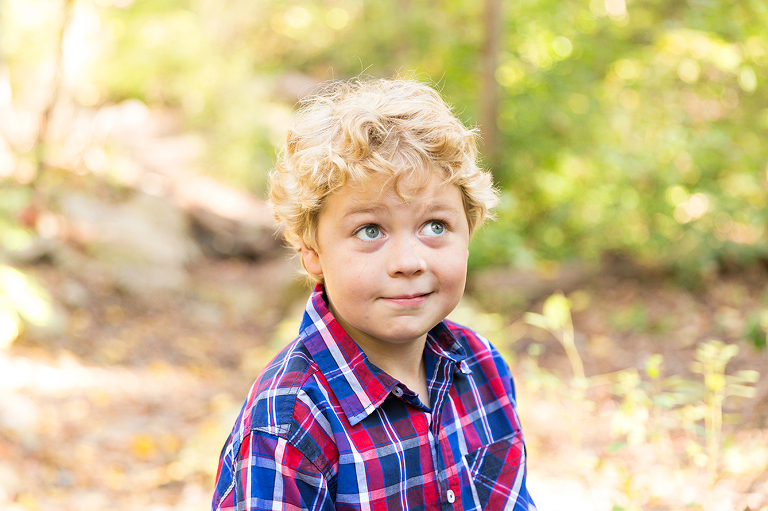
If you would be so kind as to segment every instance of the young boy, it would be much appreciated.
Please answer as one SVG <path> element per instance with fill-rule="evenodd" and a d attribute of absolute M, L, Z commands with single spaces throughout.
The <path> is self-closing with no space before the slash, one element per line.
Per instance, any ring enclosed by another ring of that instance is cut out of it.
<path fill-rule="evenodd" d="M 271 178 L 270 202 L 290 244 L 300 253 L 304 268 L 317 284 L 307 304 L 299 336 L 276 357 L 257 379 L 222 451 L 213 502 L 213 510 L 389 510 L 393 509 L 536 510 L 526 488 L 526 453 L 516 409 L 513 383 L 504 360 L 485 338 L 445 319 L 459 302 L 465 288 L 469 238 L 498 200 L 489 174 L 477 167 L 475 133 L 461 125 L 434 89 L 410 80 L 376 80 L 338 83 L 304 102 Z"/>

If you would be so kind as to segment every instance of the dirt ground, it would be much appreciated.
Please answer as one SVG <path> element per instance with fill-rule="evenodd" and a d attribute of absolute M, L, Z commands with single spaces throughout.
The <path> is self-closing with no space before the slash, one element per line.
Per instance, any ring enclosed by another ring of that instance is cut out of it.
<path fill-rule="evenodd" d="M 0 504 L 3 510 L 208 510 L 219 452 L 250 384 L 266 362 L 294 333 L 309 289 L 295 279 L 296 263 L 279 258 L 260 263 L 229 259 L 203 259 L 190 268 L 190 279 L 183 292 L 135 297 L 41 264 L 31 269 L 61 303 L 68 304 L 66 332 L 54 338 L 23 337 L 0 355 Z M 581 388 L 571 381 L 571 366 L 557 339 L 520 321 L 526 310 L 541 311 L 541 299 L 514 310 L 470 313 L 495 319 L 487 333 L 508 356 L 518 387 L 518 402 L 529 451 L 529 484 L 541 511 L 590 510 L 600 511 L 696 509 L 718 511 L 768 511 L 768 353 L 743 338 L 753 317 L 768 306 L 766 271 L 760 269 L 729 275 L 715 275 L 693 292 L 657 276 L 603 274 L 567 294 L 571 298 L 576 341 L 588 377 L 636 367 L 641 377 L 651 354 L 664 355 L 660 379 L 677 375 L 692 380 L 702 377 L 690 370 L 697 344 L 714 338 L 740 346 L 727 368 L 728 375 L 747 368 L 761 374 L 753 398 L 727 398 L 724 404 L 726 415 L 717 474 L 707 473 L 705 458 L 693 447 L 706 444 L 701 417 L 685 419 L 659 407 L 637 406 L 637 423 L 647 426 L 637 442 L 611 432 L 624 402 L 608 382 Z M 482 296 L 468 296 L 468 303 L 483 303 Z"/>

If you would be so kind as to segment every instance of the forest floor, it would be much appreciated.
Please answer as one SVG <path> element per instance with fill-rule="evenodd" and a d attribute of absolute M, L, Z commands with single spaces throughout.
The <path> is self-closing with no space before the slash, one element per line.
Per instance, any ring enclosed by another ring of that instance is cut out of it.
<path fill-rule="evenodd" d="M 278 258 L 260 264 L 233 259 L 203 259 L 194 264 L 185 291 L 141 297 L 94 286 L 47 264 L 27 268 L 63 303 L 74 303 L 69 295 L 83 294 L 70 309 L 66 332 L 53 338 L 22 338 L 0 354 L 0 504 L 3 510 L 208 510 L 219 453 L 248 388 L 262 367 L 295 332 L 308 290 L 295 279 L 295 262 Z M 751 317 L 766 308 L 766 273 L 757 270 L 732 276 L 717 276 L 695 293 L 657 277 L 601 275 L 569 293 L 578 348 L 589 380 L 572 380 L 571 365 L 560 343 L 551 335 L 521 322 L 525 310 L 541 311 L 541 299 L 512 311 L 480 311 L 481 297 L 469 296 L 456 314 L 473 322 L 506 353 L 516 379 L 518 402 L 529 451 L 529 485 L 541 510 L 658 510 L 755 511 L 768 509 L 768 352 L 742 339 Z M 725 369 L 730 376 L 743 369 L 759 371 L 754 398 L 725 398 L 722 438 L 710 437 L 700 411 L 708 410 L 702 375 L 691 371 L 697 344 L 715 338 L 741 348 Z M 676 394 L 664 390 L 669 377 L 676 376 L 702 391 L 700 403 L 669 402 Z M 652 354 L 664 356 L 656 379 L 644 371 Z"/>

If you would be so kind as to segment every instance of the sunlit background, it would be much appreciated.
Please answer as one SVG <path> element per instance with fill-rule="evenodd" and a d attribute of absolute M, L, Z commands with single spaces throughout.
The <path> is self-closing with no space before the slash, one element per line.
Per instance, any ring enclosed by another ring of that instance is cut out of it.
<path fill-rule="evenodd" d="M 326 80 L 404 74 L 436 85 L 466 124 L 480 127 L 483 164 L 493 171 L 503 196 L 496 218 L 476 235 L 471 249 L 468 297 L 454 315 L 487 335 L 505 353 L 518 380 L 521 413 L 529 445 L 531 489 L 542 510 L 768 510 L 768 397 L 766 341 L 768 322 L 768 4 L 757 0 L 515 0 L 0 0 L 0 508 L 10 510 L 207 509 L 219 450 L 251 381 L 272 355 L 295 334 L 307 288 L 294 278 L 297 263 L 287 258 L 263 203 L 266 179 L 298 99 Z"/>

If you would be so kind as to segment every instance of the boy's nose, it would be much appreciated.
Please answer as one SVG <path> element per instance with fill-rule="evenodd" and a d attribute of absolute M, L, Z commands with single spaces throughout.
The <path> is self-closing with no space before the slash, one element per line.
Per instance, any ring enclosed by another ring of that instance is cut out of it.
<path fill-rule="evenodd" d="M 417 241 L 409 238 L 404 239 L 394 240 L 390 245 L 390 251 L 388 259 L 388 272 L 390 276 L 404 275 L 408 276 L 423 273 L 426 269 L 426 261 L 422 254 Z"/>

